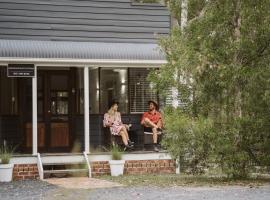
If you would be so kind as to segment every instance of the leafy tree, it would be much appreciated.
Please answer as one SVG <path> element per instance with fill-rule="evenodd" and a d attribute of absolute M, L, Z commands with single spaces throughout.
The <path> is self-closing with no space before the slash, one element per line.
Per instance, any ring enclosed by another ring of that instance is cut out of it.
<path fill-rule="evenodd" d="M 159 70 L 151 73 L 150 77 L 161 94 L 166 95 L 171 87 L 177 87 L 179 94 L 179 98 L 186 106 L 166 113 L 166 115 L 172 115 L 180 109 L 183 114 L 196 124 L 201 119 L 212 121 L 216 133 L 215 140 L 210 143 L 214 145 L 207 154 L 215 156 L 215 162 L 219 164 L 228 175 L 234 177 L 247 175 L 253 163 L 264 166 L 270 166 L 270 36 L 270 1 L 266 0 L 188 0 L 188 22 L 183 32 L 177 24 L 171 32 L 170 37 L 160 39 L 160 44 L 165 52 L 168 63 Z M 180 0 L 166 0 L 173 15 L 179 22 L 181 13 Z M 167 121 L 166 125 L 169 130 L 174 122 Z M 178 117 L 180 127 L 182 118 Z M 195 137 L 193 143 L 197 142 Z M 180 156 L 183 151 L 179 151 Z"/>

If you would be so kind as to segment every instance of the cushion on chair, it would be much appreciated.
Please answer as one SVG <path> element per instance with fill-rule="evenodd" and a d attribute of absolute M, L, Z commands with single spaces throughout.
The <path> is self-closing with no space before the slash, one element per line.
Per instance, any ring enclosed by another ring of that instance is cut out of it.
<path fill-rule="evenodd" d="M 153 134 L 152 129 L 153 128 L 148 127 L 144 127 L 144 134 L 152 135 Z M 159 131 L 158 134 L 159 135 L 163 133 Z"/>

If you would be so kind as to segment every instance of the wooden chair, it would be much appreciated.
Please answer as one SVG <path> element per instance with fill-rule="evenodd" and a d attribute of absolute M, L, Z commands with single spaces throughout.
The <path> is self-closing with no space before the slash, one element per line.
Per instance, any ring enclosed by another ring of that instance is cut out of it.
<path fill-rule="evenodd" d="M 105 135 L 104 133 L 105 140 L 104 138 L 106 147 L 110 147 L 114 144 L 116 144 L 120 146 L 123 146 L 124 144 L 122 140 L 121 136 L 116 135 L 112 135 L 110 131 L 110 128 L 108 127 L 104 127 L 104 131 Z"/>
<path fill-rule="evenodd" d="M 153 132 L 150 130 L 145 129 L 145 127 L 142 127 L 144 135 L 144 148 L 149 145 L 152 145 L 153 143 Z M 158 132 L 158 143 L 159 145 L 162 139 L 162 132 Z"/>

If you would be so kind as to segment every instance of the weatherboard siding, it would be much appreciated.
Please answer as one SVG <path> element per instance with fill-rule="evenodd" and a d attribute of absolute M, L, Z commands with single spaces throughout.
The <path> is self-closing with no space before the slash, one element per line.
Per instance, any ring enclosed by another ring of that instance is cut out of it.
<path fill-rule="evenodd" d="M 26 39 L 39 40 L 72 41 L 120 42 L 136 42 L 151 43 L 155 42 L 160 36 L 169 34 L 170 28 L 170 16 L 168 10 L 163 6 L 155 4 L 153 5 L 132 5 L 131 0 L 0 0 L 0 39 Z"/>

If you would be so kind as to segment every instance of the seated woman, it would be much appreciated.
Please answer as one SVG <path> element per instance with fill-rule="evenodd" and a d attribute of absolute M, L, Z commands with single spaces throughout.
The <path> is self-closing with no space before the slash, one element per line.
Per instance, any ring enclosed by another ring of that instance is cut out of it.
<path fill-rule="evenodd" d="M 133 148 L 134 142 L 131 142 L 129 138 L 128 132 L 127 129 L 132 125 L 127 125 L 122 123 L 121 116 L 120 112 L 117 111 L 119 103 L 117 101 L 113 101 L 107 113 L 105 113 L 103 123 L 104 127 L 109 127 L 112 135 L 118 135 L 122 137 L 122 140 L 126 148 Z"/>

